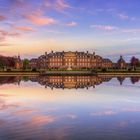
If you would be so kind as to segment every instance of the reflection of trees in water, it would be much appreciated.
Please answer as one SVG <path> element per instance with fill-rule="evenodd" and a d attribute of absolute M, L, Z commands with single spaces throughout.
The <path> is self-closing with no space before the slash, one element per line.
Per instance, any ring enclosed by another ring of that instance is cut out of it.
<path fill-rule="evenodd" d="M 103 75 L 101 76 L 29 76 L 22 76 L 24 77 L 18 76 L 14 76 L 0 77 L 0 84 L 16 84 L 20 85 L 20 82 L 23 81 L 25 82 L 30 81 L 39 83 L 39 84 L 44 86 L 46 88 L 48 87 L 52 89 L 55 88 L 59 88 L 66 89 L 64 88 L 72 89 L 70 88 L 80 89 L 92 87 L 95 88 L 96 85 L 99 85 L 103 83 L 104 82 L 108 82 L 114 77 L 110 76 L 103 76 Z M 119 80 L 120 85 L 122 85 L 126 77 L 124 76 L 121 76 L 117 77 L 118 82 Z M 130 77 L 130 81 L 134 84 L 139 81 L 139 77 Z"/>
<path fill-rule="evenodd" d="M 118 77 L 117 76 L 117 80 L 121 83 L 119 84 L 122 85 L 126 77 L 122 76 Z"/>
<path fill-rule="evenodd" d="M 130 79 L 132 84 L 134 84 L 138 82 L 139 82 L 139 77 L 131 77 Z"/>
<path fill-rule="evenodd" d="M 132 84 L 134 84 L 138 82 L 139 82 L 140 77 L 130 77 L 130 80 Z M 123 85 L 123 81 L 124 82 L 126 77 L 124 76 L 121 76 L 117 77 L 117 79 L 120 83 L 120 85 Z"/>
<path fill-rule="evenodd" d="M 1 76 L 0 79 L 0 85 L 7 84 L 20 84 L 21 78 L 22 77 L 12 76 Z"/>
<path fill-rule="evenodd" d="M 22 80 L 26 82 L 27 81 L 29 81 L 29 76 L 24 76 L 23 75 Z"/>

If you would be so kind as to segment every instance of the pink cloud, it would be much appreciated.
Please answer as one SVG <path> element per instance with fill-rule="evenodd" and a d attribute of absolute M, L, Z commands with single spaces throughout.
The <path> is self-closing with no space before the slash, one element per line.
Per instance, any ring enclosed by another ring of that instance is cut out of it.
<path fill-rule="evenodd" d="M 73 8 L 64 0 L 45 0 L 45 4 L 44 2 L 45 7 L 57 10 L 58 11 L 63 11 L 64 9 Z"/>
<path fill-rule="evenodd" d="M 50 25 L 56 23 L 56 21 L 52 18 L 43 16 L 39 13 L 34 13 L 30 14 L 27 14 L 23 16 L 32 23 L 38 25 Z"/>
<path fill-rule="evenodd" d="M 0 30 L 0 41 L 4 41 L 9 37 L 19 37 L 21 35 L 19 33 L 15 32 L 9 32 L 5 30 L 1 29 Z"/>
<path fill-rule="evenodd" d="M 0 21 L 2 21 L 6 19 L 6 17 L 2 15 L 0 15 Z"/>
<path fill-rule="evenodd" d="M 15 26 L 14 28 L 21 31 L 30 31 L 34 32 L 35 31 L 32 27 L 26 26 Z"/>
<path fill-rule="evenodd" d="M 109 25 L 92 25 L 89 27 L 93 28 L 106 31 L 111 31 L 118 30 L 118 27 Z"/>
<path fill-rule="evenodd" d="M 67 26 L 76 26 L 77 24 L 77 23 L 73 21 L 68 23 L 67 22 Z"/>
<path fill-rule="evenodd" d="M 127 33 L 140 33 L 140 29 L 123 29 L 122 32 Z"/>
<path fill-rule="evenodd" d="M 71 8 L 71 6 L 63 0 L 56 0 L 56 4 L 55 4 L 57 9 L 60 10 L 66 9 L 67 8 Z"/>

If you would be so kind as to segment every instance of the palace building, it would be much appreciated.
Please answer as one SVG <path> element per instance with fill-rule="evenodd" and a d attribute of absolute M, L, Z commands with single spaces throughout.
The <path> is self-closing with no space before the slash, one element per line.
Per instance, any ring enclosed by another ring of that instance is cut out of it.
<path fill-rule="evenodd" d="M 97 55 L 94 54 L 96 53 L 83 52 L 76 52 L 78 51 L 72 52 L 71 51 L 65 52 L 54 52 L 52 51 L 51 53 L 47 53 L 47 52 L 43 55 L 42 55 L 36 60 L 34 59 L 30 60 L 30 67 L 35 67 L 41 69 L 63 69 L 67 70 L 78 69 L 84 69 L 107 68 L 112 68 L 113 66 L 113 64 L 111 60 L 102 58 L 101 56 Z"/>

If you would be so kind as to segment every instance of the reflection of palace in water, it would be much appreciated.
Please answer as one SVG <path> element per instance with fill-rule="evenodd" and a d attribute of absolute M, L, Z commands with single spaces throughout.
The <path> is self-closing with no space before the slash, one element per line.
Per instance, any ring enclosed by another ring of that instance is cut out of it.
<path fill-rule="evenodd" d="M 107 81 L 111 80 L 111 78 L 105 77 L 102 78 L 97 76 L 45 76 L 47 77 L 41 76 L 43 77 L 38 77 L 38 81 L 41 85 L 45 85 L 45 87 L 58 88 L 64 88 L 62 89 L 66 88 L 70 89 L 73 88 L 77 89 L 80 88 L 84 88 L 95 87 L 95 85 L 98 85 L 105 81 Z"/>
<path fill-rule="evenodd" d="M 70 89 L 74 88 L 76 89 L 80 89 L 92 87 L 94 88 L 97 85 L 99 85 L 103 83 L 104 82 L 108 82 L 115 77 L 109 76 L 101 75 L 103 76 L 37 76 L 29 77 L 25 76 L 23 77 L 19 76 L 17 77 L 13 76 L 7 77 L 1 77 L 0 80 L 0 85 L 7 84 L 13 84 L 20 85 L 20 82 L 23 81 L 27 81 L 36 82 L 40 84 L 41 85 L 45 86 L 45 88 L 50 87 L 51 89 L 55 88 Z M 130 80 L 132 84 L 134 84 L 139 81 L 139 77 L 130 77 Z M 118 76 L 120 77 L 116 77 L 120 84 L 121 85 L 122 85 L 126 77 L 122 76 Z"/>
<path fill-rule="evenodd" d="M 40 84 L 45 86 L 45 88 L 49 87 L 53 89 L 53 88 L 72 89 L 72 88 L 79 89 L 87 88 L 87 90 L 90 86 L 91 87 L 95 88 L 96 85 L 99 85 L 103 83 L 104 82 L 108 82 L 113 78 L 115 78 L 111 76 L 107 76 L 103 75 L 105 76 L 101 75 L 103 76 L 40 76 L 35 78 L 35 77 L 30 78 L 31 81 L 38 82 Z M 122 76 L 118 77 L 116 77 L 120 84 L 121 85 L 122 85 L 124 80 L 125 80 L 126 77 Z M 139 81 L 139 77 L 131 77 L 130 80 L 132 83 L 133 84 L 134 84 Z"/>

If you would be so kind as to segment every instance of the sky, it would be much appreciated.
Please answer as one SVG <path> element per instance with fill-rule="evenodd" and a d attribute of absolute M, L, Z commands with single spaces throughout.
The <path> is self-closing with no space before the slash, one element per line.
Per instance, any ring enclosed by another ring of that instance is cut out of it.
<path fill-rule="evenodd" d="M 0 0 L 0 55 L 12 56 L 20 54 L 22 58 L 28 58 L 37 57 L 41 55 L 45 52 L 58 51 L 87 51 L 94 52 L 105 57 L 108 57 L 114 60 L 118 58 L 121 55 L 128 59 L 133 55 L 140 57 L 140 7 L 139 9 L 140 1 L 138 0 L 73 0 Z"/>

